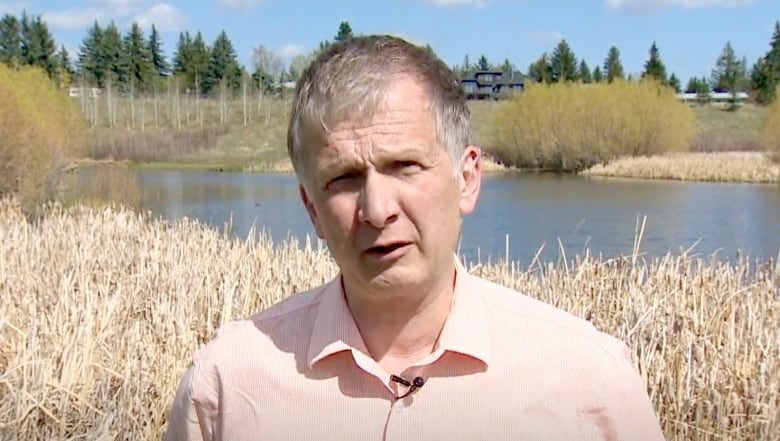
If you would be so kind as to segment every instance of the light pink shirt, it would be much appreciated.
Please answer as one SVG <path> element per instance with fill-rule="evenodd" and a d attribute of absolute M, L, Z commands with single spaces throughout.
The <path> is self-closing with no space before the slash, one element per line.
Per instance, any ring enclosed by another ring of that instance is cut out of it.
<path fill-rule="evenodd" d="M 248 319 L 226 325 L 208 345 L 198 352 L 183 378 L 172 409 L 166 440 L 389 440 L 600 440 L 661 441 L 663 436 L 643 382 L 630 361 L 628 349 L 623 343 L 594 329 L 589 322 L 508 289 L 473 276 L 458 265 L 453 305 L 434 353 L 400 375 L 410 381 L 418 375 L 426 380 L 424 386 L 402 400 L 394 398 L 406 392 L 369 356 L 344 298 L 339 277 L 316 289 L 290 297 Z"/>

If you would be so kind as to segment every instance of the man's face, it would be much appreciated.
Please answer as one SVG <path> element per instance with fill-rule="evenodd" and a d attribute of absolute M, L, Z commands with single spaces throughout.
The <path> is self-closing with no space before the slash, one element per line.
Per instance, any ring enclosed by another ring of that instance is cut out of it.
<path fill-rule="evenodd" d="M 438 142 L 424 89 L 412 79 L 406 77 L 396 80 L 369 123 L 344 122 L 333 126 L 322 144 L 308 152 L 306 169 L 310 171 L 301 188 L 301 195 L 319 236 L 325 239 L 344 276 L 347 287 L 361 290 L 402 292 L 414 289 L 429 289 L 444 278 L 452 275 L 454 253 L 460 233 L 461 215 L 472 212 L 478 199 L 481 175 L 477 148 L 469 146 L 464 153 L 464 169 L 456 173 L 451 158 Z"/>

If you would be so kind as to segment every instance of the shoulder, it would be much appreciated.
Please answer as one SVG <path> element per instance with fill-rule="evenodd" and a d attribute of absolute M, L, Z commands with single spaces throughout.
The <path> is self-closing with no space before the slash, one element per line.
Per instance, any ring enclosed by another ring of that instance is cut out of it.
<path fill-rule="evenodd" d="M 321 294 L 328 285 L 326 284 L 310 290 L 298 293 L 271 305 L 251 316 L 231 321 L 221 326 L 216 332 L 213 338 L 193 354 L 193 365 L 199 370 L 206 372 L 229 369 L 247 362 L 254 363 L 265 360 L 271 363 L 277 358 L 287 353 L 293 355 L 303 351 L 308 344 L 313 320 L 316 315 Z"/>
<path fill-rule="evenodd" d="M 493 327 L 498 333 L 511 338 L 523 338 L 524 342 L 533 339 L 539 342 L 545 342 L 548 348 L 554 345 L 562 350 L 573 347 L 577 348 L 572 355 L 587 352 L 590 358 L 601 356 L 611 361 L 623 363 L 630 355 L 628 348 L 621 340 L 596 328 L 591 322 L 568 311 L 505 286 L 471 274 L 471 289 L 481 295 L 492 323 L 502 325 Z"/>

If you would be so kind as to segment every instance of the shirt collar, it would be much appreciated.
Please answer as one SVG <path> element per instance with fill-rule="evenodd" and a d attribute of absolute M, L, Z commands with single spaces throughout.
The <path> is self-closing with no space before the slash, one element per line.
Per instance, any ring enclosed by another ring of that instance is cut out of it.
<path fill-rule="evenodd" d="M 455 257 L 456 275 L 453 302 L 449 315 L 441 332 L 435 354 L 437 358 L 443 351 L 451 351 L 472 357 L 488 365 L 490 360 L 490 334 L 489 321 L 486 306 L 476 283 L 476 278 L 469 274 L 459 260 Z M 338 352 L 356 350 L 369 355 L 346 301 L 341 281 L 341 273 L 325 285 L 318 301 L 317 311 L 310 338 L 307 356 L 307 364 L 311 368 L 319 361 Z"/>

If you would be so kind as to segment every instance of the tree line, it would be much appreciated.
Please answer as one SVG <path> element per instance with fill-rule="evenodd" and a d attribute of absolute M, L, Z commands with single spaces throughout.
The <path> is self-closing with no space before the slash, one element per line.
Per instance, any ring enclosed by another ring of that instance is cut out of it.
<path fill-rule="evenodd" d="M 667 68 L 661 57 L 660 50 L 656 42 L 652 42 L 640 78 L 652 78 L 673 88 L 678 92 L 696 93 L 704 96 L 712 91 L 729 92 L 733 93 L 753 91 L 758 102 L 768 103 L 773 100 L 776 87 L 780 85 L 780 22 L 776 22 L 768 51 L 749 68 L 746 57 L 739 57 L 730 42 L 727 42 L 717 59 L 709 77 L 691 77 L 684 88 L 675 73 L 667 74 Z M 591 68 L 584 59 L 578 60 L 569 43 L 563 38 L 550 53 L 546 52 L 528 66 L 526 76 L 535 82 L 548 84 L 570 82 L 594 83 L 605 82 L 611 83 L 616 80 L 633 80 L 632 76 L 626 73 L 622 63 L 620 50 L 615 46 L 610 47 L 603 62 Z M 517 69 L 507 60 L 499 64 L 493 64 L 482 54 L 476 63 L 471 63 L 467 54 L 461 64 L 452 67 L 463 77 L 471 77 L 476 71 L 493 70 L 512 72 Z"/>
<path fill-rule="evenodd" d="M 296 80 L 315 54 L 296 55 L 287 66 L 278 54 L 262 45 L 254 47 L 252 59 L 253 70 L 249 71 L 238 59 L 233 43 L 224 30 L 218 34 L 214 41 L 208 44 L 200 31 L 193 34 L 188 31 L 180 32 L 171 60 L 166 57 L 160 33 L 153 24 L 147 36 L 138 23 L 133 23 L 123 34 L 113 21 L 104 26 L 97 21 L 87 30 L 74 59 L 63 45 L 58 47 L 45 21 L 39 16 L 30 16 L 25 11 L 20 18 L 6 13 L 0 20 L 0 61 L 13 68 L 28 66 L 41 68 L 62 87 L 77 85 L 101 88 L 108 88 L 131 93 L 145 93 L 155 91 L 167 77 L 176 77 L 179 90 L 200 94 L 239 90 L 248 82 L 267 92 L 282 82 Z M 340 41 L 354 36 L 349 22 L 342 22 L 333 40 Z M 319 51 L 329 47 L 332 43 L 326 40 L 320 43 Z"/>
<path fill-rule="evenodd" d="M 46 24 L 41 18 L 23 13 L 20 19 L 7 13 L 0 20 L 0 61 L 14 68 L 26 65 L 39 67 L 62 86 L 77 84 L 100 88 L 113 87 L 123 92 L 142 93 L 156 90 L 162 79 L 173 76 L 180 91 L 190 91 L 196 94 L 209 94 L 215 92 L 238 91 L 248 83 L 266 93 L 285 81 L 295 81 L 317 53 L 334 43 L 355 36 L 348 21 L 341 22 L 332 42 L 325 39 L 312 53 L 296 55 L 288 64 L 275 52 L 262 45 L 253 48 L 251 72 L 238 61 L 233 43 L 224 30 L 208 45 L 201 32 L 181 31 L 171 61 L 166 58 L 160 34 L 153 24 L 147 36 L 136 22 L 123 34 L 113 21 L 103 27 L 96 21 L 86 32 L 74 61 L 64 46 L 57 46 Z M 684 88 L 675 73 L 668 74 L 656 41 L 651 44 L 641 78 L 651 77 L 681 92 L 690 92 L 705 95 L 712 90 L 733 92 L 752 91 L 760 103 L 773 101 L 775 88 L 780 84 L 780 22 L 776 22 L 768 51 L 748 69 L 747 58 L 738 56 L 730 42 L 726 43 L 709 77 L 691 77 Z M 633 79 L 623 68 L 620 50 L 615 46 L 610 47 L 603 62 L 591 68 L 584 59 L 579 60 L 568 42 L 563 38 L 550 53 L 546 52 L 528 66 L 526 75 L 535 82 L 546 83 L 571 82 L 593 83 Z M 473 64 L 466 54 L 462 64 L 452 67 L 463 76 L 471 76 L 478 70 L 517 71 L 516 66 L 507 59 L 494 65 L 483 54 Z"/>

